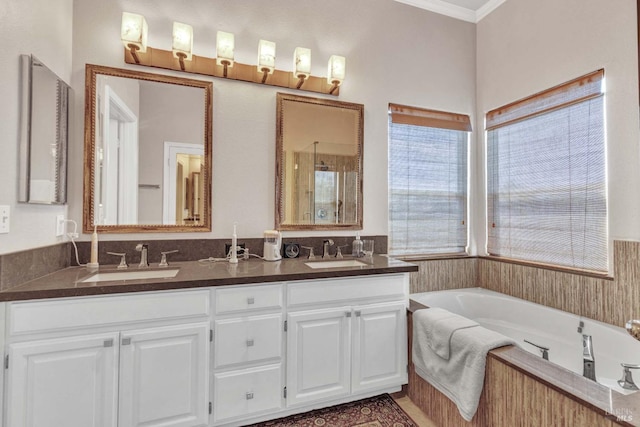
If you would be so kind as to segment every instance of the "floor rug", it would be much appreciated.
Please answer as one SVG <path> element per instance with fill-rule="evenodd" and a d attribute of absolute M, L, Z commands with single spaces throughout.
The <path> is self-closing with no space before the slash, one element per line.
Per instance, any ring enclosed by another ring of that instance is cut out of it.
<path fill-rule="evenodd" d="M 255 424 L 250 427 L 379 427 L 418 427 L 395 402 L 389 395 L 385 394 L 367 399 L 312 411 L 283 418 Z"/>

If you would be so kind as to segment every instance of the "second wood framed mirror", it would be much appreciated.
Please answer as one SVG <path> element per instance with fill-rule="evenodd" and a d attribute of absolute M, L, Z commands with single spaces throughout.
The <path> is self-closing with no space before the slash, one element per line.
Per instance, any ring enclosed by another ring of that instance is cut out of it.
<path fill-rule="evenodd" d="M 363 134 L 364 106 L 359 104 L 279 93 L 277 99 L 276 174 L 276 230 L 301 230 L 362 229 L 363 217 Z"/>
<path fill-rule="evenodd" d="M 90 233 L 96 225 L 97 231 L 118 233 L 137 232 L 194 232 L 211 230 L 212 151 L 212 83 L 210 82 L 87 64 L 85 88 L 85 136 L 83 230 Z"/>

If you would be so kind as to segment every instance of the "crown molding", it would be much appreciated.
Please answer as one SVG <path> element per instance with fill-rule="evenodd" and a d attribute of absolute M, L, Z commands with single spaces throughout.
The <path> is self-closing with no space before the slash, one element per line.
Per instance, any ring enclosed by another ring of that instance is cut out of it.
<path fill-rule="evenodd" d="M 396 0 L 396 1 L 433 12 L 469 22 L 476 23 L 476 16 L 475 11 L 459 6 L 448 3 L 442 0 Z"/>
<path fill-rule="evenodd" d="M 446 2 L 442 0 L 395 0 L 395 1 L 416 7 L 464 21 L 473 23 L 477 23 L 507 0 L 490 0 L 476 11 Z"/>
<path fill-rule="evenodd" d="M 481 7 L 475 12 L 476 16 L 476 23 L 478 22 L 488 15 L 496 9 L 507 0 L 491 0 Z"/>

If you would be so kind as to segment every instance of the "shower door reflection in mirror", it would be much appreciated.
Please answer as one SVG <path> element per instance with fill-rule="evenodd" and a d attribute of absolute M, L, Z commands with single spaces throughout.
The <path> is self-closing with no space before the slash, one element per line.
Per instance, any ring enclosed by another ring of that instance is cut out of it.
<path fill-rule="evenodd" d="M 294 182 L 291 200 L 291 219 L 293 223 L 322 225 L 337 224 L 357 224 L 358 186 L 358 158 L 356 146 L 343 146 L 328 142 L 316 141 L 301 150 L 293 152 L 294 160 L 294 167 L 289 172 L 292 176 Z"/>
<path fill-rule="evenodd" d="M 362 229 L 362 152 L 363 106 L 358 104 L 278 93 L 277 110 L 277 160 L 276 229 Z"/>

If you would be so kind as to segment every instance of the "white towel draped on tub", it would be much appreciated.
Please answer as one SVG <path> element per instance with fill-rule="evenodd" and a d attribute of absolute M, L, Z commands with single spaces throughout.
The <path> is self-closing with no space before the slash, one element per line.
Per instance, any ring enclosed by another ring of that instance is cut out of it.
<path fill-rule="evenodd" d="M 456 404 L 464 420 L 470 421 L 475 414 L 483 387 L 487 352 L 492 349 L 515 343 L 514 341 L 494 331 L 485 328 L 470 320 L 441 309 L 434 308 L 415 311 L 413 315 L 413 338 L 412 359 L 417 373 Z M 441 356 L 448 354 L 448 359 Z"/>
<path fill-rule="evenodd" d="M 428 310 L 422 310 L 419 316 L 425 332 L 422 338 L 426 339 L 426 343 L 437 355 L 446 360 L 450 359 L 450 343 L 452 335 L 457 330 L 475 326 L 478 326 L 478 323 L 465 317 L 452 313 L 444 309 L 435 307 Z"/>

